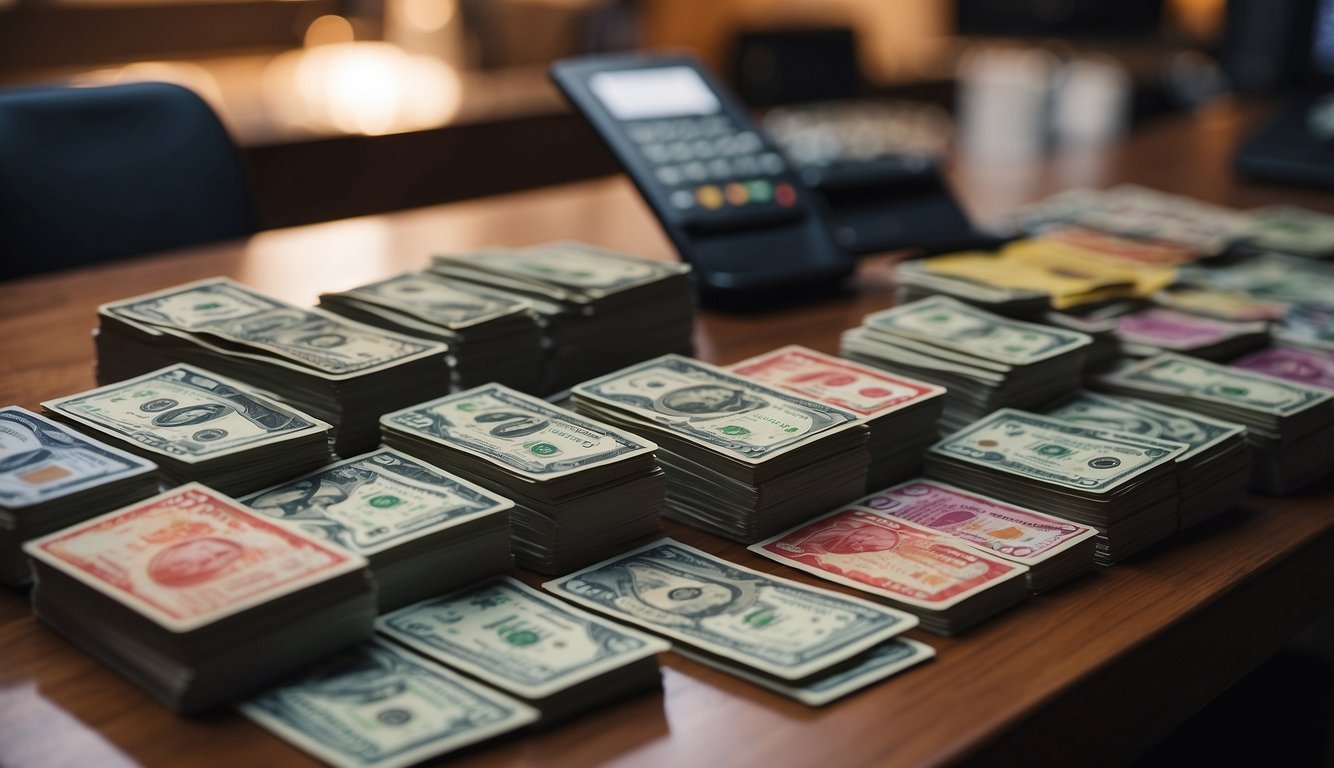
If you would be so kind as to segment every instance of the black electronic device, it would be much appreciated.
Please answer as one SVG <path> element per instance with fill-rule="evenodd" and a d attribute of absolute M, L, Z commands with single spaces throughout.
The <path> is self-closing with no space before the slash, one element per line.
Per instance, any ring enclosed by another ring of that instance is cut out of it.
<path fill-rule="evenodd" d="M 773 299 L 790 292 L 814 291 L 836 285 L 855 267 L 855 257 L 838 246 L 827 223 L 820 199 L 806 188 L 771 141 L 752 124 L 747 114 L 692 57 L 630 54 L 585 57 L 557 62 L 551 66 L 551 78 L 605 141 L 659 219 L 684 261 L 691 264 L 703 299 L 713 304 Z"/>

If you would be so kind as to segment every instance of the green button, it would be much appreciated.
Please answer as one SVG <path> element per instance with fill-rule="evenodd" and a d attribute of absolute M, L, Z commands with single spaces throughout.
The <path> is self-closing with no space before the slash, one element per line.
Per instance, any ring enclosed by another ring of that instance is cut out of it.
<path fill-rule="evenodd" d="M 773 190 L 771 185 L 765 181 L 750 181 L 748 185 L 750 199 L 754 202 L 760 203 L 769 202 L 772 198 Z"/>

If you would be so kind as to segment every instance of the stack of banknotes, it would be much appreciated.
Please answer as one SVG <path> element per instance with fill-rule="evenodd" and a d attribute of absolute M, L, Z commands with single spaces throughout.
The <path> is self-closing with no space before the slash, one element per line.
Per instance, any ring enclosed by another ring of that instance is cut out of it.
<path fill-rule="evenodd" d="M 1085 348 L 1083 369 L 1085 373 L 1109 369 L 1121 359 L 1121 342 L 1117 335 L 1116 316 L 1130 309 L 1121 302 L 1102 307 L 1092 308 L 1079 308 L 1066 312 L 1049 311 L 1040 318 L 1043 324 L 1084 334 L 1090 339 L 1090 344 Z"/>
<path fill-rule="evenodd" d="M 213 278 L 100 306 L 96 340 L 99 383 L 107 383 L 143 373 L 173 361 L 195 364 L 266 391 L 334 426 L 335 450 L 344 457 L 371 450 L 378 442 L 378 415 L 449 391 L 445 344 L 385 331 L 317 309 L 297 308 L 224 278 Z"/>
<path fill-rule="evenodd" d="M 1149 357 L 1168 351 L 1216 361 L 1227 360 L 1266 345 L 1269 340 L 1268 324 L 1261 321 L 1240 322 L 1211 318 L 1167 308 L 1150 308 L 1125 314 L 1115 318 L 1115 334 L 1119 341 L 1121 354 L 1130 357 Z"/>
<path fill-rule="evenodd" d="M 266 516 L 291 523 L 310 535 L 365 557 L 378 587 L 378 611 L 383 612 L 508 571 L 512 564 L 509 518 L 513 503 L 464 480 L 392 449 L 381 448 L 367 454 L 338 462 L 301 477 L 239 499 L 251 509 Z"/>
<path fill-rule="evenodd" d="M 1006 317 L 1032 320 L 1040 317 L 1051 308 L 1050 294 L 1037 290 L 995 285 L 929 270 L 922 259 L 903 262 L 895 266 L 896 303 L 900 305 L 943 295 Z"/>
<path fill-rule="evenodd" d="M 155 463 L 97 441 L 18 406 L 0 407 L 0 583 L 18 587 L 30 581 L 28 562 L 21 549 L 22 543 L 159 492 L 159 478 Z"/>
<path fill-rule="evenodd" d="M 869 431 L 867 445 L 871 461 L 867 479 L 867 490 L 881 488 L 919 473 L 925 449 L 938 439 L 935 425 L 942 413 L 945 391 L 943 387 L 889 374 L 881 370 L 824 354 L 793 344 L 729 366 L 730 371 L 856 414 Z"/>
<path fill-rule="evenodd" d="M 1116 370 L 1097 379 L 1099 388 L 1192 411 L 1245 426 L 1253 456 L 1251 488 L 1262 493 L 1284 494 L 1294 492 L 1334 471 L 1327 451 L 1334 437 L 1334 391 L 1183 356 L 1167 353 Z"/>
<path fill-rule="evenodd" d="M 1309 386 L 1334 390 L 1334 352 L 1327 353 L 1315 350 L 1281 345 L 1276 345 L 1231 361 L 1229 366 L 1277 377 Z"/>
<path fill-rule="evenodd" d="M 1178 516 L 1180 529 L 1189 528 L 1236 506 L 1245 495 L 1250 476 L 1251 458 L 1244 426 L 1211 418 L 1198 413 L 1128 397 L 1110 396 L 1081 391 L 1074 400 L 1047 411 L 1047 415 L 1078 424 L 1185 444 L 1190 448 L 1178 457 L 1180 496 Z"/>
<path fill-rule="evenodd" d="M 444 596 L 408 606 L 377 619 L 377 631 L 442 664 L 465 673 L 499 689 L 540 710 L 545 725 L 594 708 L 661 685 L 656 654 L 670 650 L 670 643 L 573 607 L 529 587 L 511 577 L 490 580 Z"/>
<path fill-rule="evenodd" d="M 330 425 L 258 393 L 253 388 L 190 365 L 178 364 L 71 396 L 44 402 L 43 407 L 56 418 L 77 426 L 118 447 L 153 460 L 171 483 L 197 481 L 228 494 L 247 493 L 325 464 L 330 460 Z"/>
<path fill-rule="evenodd" d="M 363 558 L 257 515 L 233 500 L 195 482 L 29 542 L 24 549 L 32 559 L 36 585 L 33 592 L 33 612 L 43 622 L 177 711 L 192 713 L 211 710 L 257 690 L 300 667 L 371 636 L 375 611 L 374 586 Z"/>
<path fill-rule="evenodd" d="M 382 420 L 385 443 L 514 500 L 512 548 L 520 566 L 547 574 L 564 572 L 602 558 L 657 533 L 666 484 L 651 442 L 499 385 L 486 385 L 385 415 Z"/>
<path fill-rule="evenodd" d="M 668 493 L 663 509 L 666 516 L 748 544 L 864 493 L 869 459 L 866 446 L 867 434 L 857 414 L 785 392 L 692 359 L 669 354 L 576 386 L 571 393 L 577 408 L 599 420 L 651 437 L 660 447 L 658 458 L 667 475 Z"/>
<path fill-rule="evenodd" d="M 930 449 L 925 462 L 928 477 L 1097 528 L 1097 561 L 1105 566 L 1127 558 L 1178 530 L 1178 469 L 1175 459 L 1189 450 L 1187 445 L 1086 426 L 1012 409 L 1002 409 L 951 435 Z"/>
<path fill-rule="evenodd" d="M 960 489 L 938 481 L 917 478 L 871 494 L 855 502 L 853 506 L 870 509 L 956 538 L 979 550 L 1027 566 L 1026 580 L 1030 592 L 1043 592 L 1094 569 L 1097 531 L 1091 527 Z"/>
<path fill-rule="evenodd" d="M 1026 566 L 974 549 L 961 540 L 869 508 L 848 506 L 749 547 L 755 553 L 834 582 L 873 594 L 919 616 L 923 629 L 945 635 L 955 635 L 1027 598 Z"/>
<path fill-rule="evenodd" d="M 1247 211 L 1246 242 L 1255 248 L 1314 258 L 1326 257 L 1334 254 L 1334 216 L 1290 205 L 1275 205 Z"/>
<path fill-rule="evenodd" d="M 812 705 L 826 703 L 934 656 L 934 651 L 921 643 L 894 637 L 918 624 L 916 616 L 886 606 L 769 575 L 725 561 L 670 539 L 663 539 L 544 584 L 543 588 L 559 597 L 672 639 L 674 652 Z"/>
<path fill-rule="evenodd" d="M 1281 307 L 1280 321 L 1271 329 L 1271 334 L 1278 343 L 1326 352 L 1334 352 L 1334 265 L 1275 253 L 1266 253 L 1259 256 L 1216 268 L 1195 266 L 1182 272 L 1183 280 L 1196 288 L 1210 292 L 1213 305 L 1221 304 L 1216 294 L 1221 292 L 1229 296 L 1242 296 L 1253 304 Z"/>
<path fill-rule="evenodd" d="M 949 430 L 957 429 L 1000 407 L 1034 408 L 1069 395 L 1078 387 L 1085 348 L 1092 342 L 1084 333 L 1008 319 L 946 297 L 933 297 L 868 315 L 861 326 L 843 333 L 841 355 L 948 388 L 941 425 Z"/>
<path fill-rule="evenodd" d="M 465 254 L 435 256 L 432 271 L 450 279 L 478 284 L 530 302 L 544 325 L 548 354 L 543 393 L 558 392 L 587 379 L 662 353 L 689 353 L 692 349 L 694 291 L 688 265 L 650 260 L 604 250 L 579 242 L 557 242 L 516 249 L 491 249 Z"/>
<path fill-rule="evenodd" d="M 457 391 L 492 381 L 526 392 L 537 392 L 542 385 L 543 335 L 529 302 L 473 283 L 451 280 L 429 273 L 411 272 L 339 292 L 320 295 L 320 307 L 351 319 L 404 334 L 446 343 L 452 387 Z"/>

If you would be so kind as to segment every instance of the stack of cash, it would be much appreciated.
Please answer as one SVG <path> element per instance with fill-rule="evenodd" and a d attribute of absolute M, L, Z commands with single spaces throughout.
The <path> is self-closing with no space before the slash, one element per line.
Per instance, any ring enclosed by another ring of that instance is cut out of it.
<path fill-rule="evenodd" d="M 866 430 L 856 414 L 781 391 L 691 359 L 669 354 L 574 387 L 572 395 L 578 409 L 608 423 L 650 436 L 660 445 L 659 460 L 667 473 L 668 487 L 664 515 L 738 541 L 751 543 L 864 493 L 869 458 L 866 447 Z"/>
<path fill-rule="evenodd" d="M 1150 357 L 1166 351 L 1170 351 L 1216 361 L 1226 360 L 1267 344 L 1269 338 L 1268 325 L 1263 322 L 1236 322 L 1206 317 L 1166 308 L 1154 308 L 1122 315 L 1114 320 L 1122 354 L 1131 357 Z"/>
<path fill-rule="evenodd" d="M 174 483 L 199 481 L 230 495 L 250 492 L 329 462 L 331 426 L 271 399 L 242 384 L 189 365 L 177 364 L 137 377 L 43 403 L 45 409 L 59 419 L 89 429 L 102 440 L 157 462 L 166 478 Z"/>
<path fill-rule="evenodd" d="M 1041 592 L 1094 570 L 1096 529 L 931 480 L 918 478 L 871 494 L 857 501 L 854 506 L 867 508 L 960 539 L 973 547 L 1027 567 L 1026 580 L 1031 592 Z"/>
<path fill-rule="evenodd" d="M 368 454 L 332 464 L 307 475 L 239 499 L 256 512 L 295 524 L 306 533 L 366 557 L 378 587 L 378 604 L 380 613 L 507 571 L 511 564 L 509 514 L 513 502 L 391 449 L 379 449 Z"/>
<path fill-rule="evenodd" d="M 1047 415 L 1074 423 L 1188 445 L 1189 449 L 1177 458 L 1180 489 L 1179 528 L 1186 529 L 1236 506 L 1245 495 L 1250 473 L 1251 459 L 1244 426 L 1214 419 L 1193 412 L 1132 398 L 1107 396 L 1081 391 L 1074 400 L 1047 411 Z"/>
<path fill-rule="evenodd" d="M 1117 370 L 1096 379 L 1099 386 L 1110 391 L 1181 408 L 1245 426 L 1253 458 L 1250 488 L 1264 493 L 1283 494 L 1293 492 L 1332 472 L 1328 449 L 1334 437 L 1334 392 L 1258 373 L 1167 353 Z"/>
<path fill-rule="evenodd" d="M 33 613 L 48 625 L 177 711 L 192 713 L 210 710 L 250 693 L 331 652 L 367 639 L 372 634 L 375 608 L 374 586 L 363 558 L 257 515 L 229 498 L 194 482 L 27 543 L 24 549 L 32 559 L 36 585 L 33 594 Z"/>
<path fill-rule="evenodd" d="M 143 373 L 170 362 L 193 363 L 262 389 L 334 426 L 335 450 L 346 457 L 372 449 L 377 443 L 379 414 L 448 392 L 449 385 L 444 344 L 383 331 L 318 309 L 297 308 L 223 278 L 214 278 L 99 306 L 99 327 L 96 340 L 100 384 Z"/>
<path fill-rule="evenodd" d="M 1121 357 L 1121 343 L 1116 334 L 1117 324 L 1115 313 L 1123 309 L 1124 305 L 1118 304 L 1089 311 L 1085 308 L 1065 312 L 1049 311 L 1042 316 L 1042 322 L 1047 325 L 1084 334 L 1089 337 L 1091 343 L 1085 349 L 1083 370 L 1086 376 L 1089 372 L 1105 370 L 1113 366 Z"/>
<path fill-rule="evenodd" d="M 1290 205 L 1274 205 L 1248 211 L 1245 235 L 1248 244 L 1256 248 L 1316 258 L 1327 257 L 1334 254 L 1334 216 Z"/>
<path fill-rule="evenodd" d="M 298 676 L 239 705 L 242 714 L 298 748 L 336 768 L 406 768 L 505 733 L 520 729 L 538 720 L 538 711 L 494 690 L 474 682 L 430 660 L 381 640 L 375 640 L 336 653 Z"/>
<path fill-rule="evenodd" d="M 665 481 L 654 454 L 655 444 L 500 385 L 485 385 L 383 416 L 384 443 L 456 474 L 513 500 L 512 548 L 520 566 L 544 573 L 558 573 L 595 561 L 660 531 L 658 517 L 665 492 Z"/>
<path fill-rule="evenodd" d="M 1323 352 L 1279 345 L 1271 347 L 1229 362 L 1228 366 L 1269 375 L 1310 386 L 1334 390 L 1334 352 Z"/>
<path fill-rule="evenodd" d="M 1013 318 L 1036 319 L 1051 308 L 1050 295 L 1041 291 L 991 285 L 928 270 L 921 261 L 905 261 L 895 266 L 896 300 L 900 305 L 926 298 L 944 295 L 997 314 Z"/>
<path fill-rule="evenodd" d="M 1070 395 L 1078 386 L 1085 348 L 1093 342 L 1086 334 L 1001 317 L 946 297 L 933 297 L 865 316 L 862 326 L 846 331 L 841 338 L 843 356 L 947 387 L 941 426 L 954 430 L 1000 407 L 1033 408 Z"/>
<path fill-rule="evenodd" d="M 1178 527 L 1178 467 L 1174 459 L 1188 451 L 1188 445 L 1090 427 L 1012 409 L 1001 409 L 941 441 L 927 452 L 926 465 L 927 477 L 1097 528 L 1097 561 L 1105 566 L 1127 558 L 1172 534 Z"/>
<path fill-rule="evenodd" d="M 656 655 L 670 649 L 670 643 L 577 609 L 508 577 L 482 583 L 451 594 L 412 605 L 378 619 L 377 631 L 440 663 L 470 675 L 504 691 L 539 709 L 545 725 L 661 685 Z"/>
<path fill-rule="evenodd" d="M 543 588 L 562 598 L 673 639 L 675 652 L 805 701 L 809 696 L 818 704 L 860 688 L 935 654 L 920 644 L 897 644 L 896 635 L 917 625 L 917 617 L 889 607 L 744 568 L 670 539 L 664 539 L 544 584 Z"/>
<path fill-rule="evenodd" d="M 337 293 L 321 294 L 319 306 L 348 318 L 393 331 L 447 343 L 452 387 L 459 391 L 491 381 L 525 392 L 537 392 L 541 386 L 543 351 L 542 333 L 529 302 L 469 282 L 453 281 L 428 273 L 411 272 Z"/>
<path fill-rule="evenodd" d="M 769 385 L 792 391 L 822 403 L 853 412 L 869 430 L 867 446 L 871 459 L 867 480 L 867 490 L 881 488 L 919 473 L 925 449 L 938 440 L 935 425 L 941 415 L 945 391 L 943 387 L 887 374 L 883 371 L 827 355 L 793 344 L 730 366 L 729 370 Z"/>
<path fill-rule="evenodd" d="M 1193 267 L 1183 271 L 1182 278 L 1191 285 L 1210 290 L 1213 305 L 1219 304 L 1216 297 L 1220 291 L 1230 295 L 1241 295 L 1254 304 L 1283 306 L 1283 315 L 1280 323 L 1271 329 L 1272 336 L 1280 343 L 1334 353 L 1334 264 L 1274 253 L 1265 253 L 1259 256 L 1216 268 Z"/>
<path fill-rule="evenodd" d="M 869 508 L 852 506 L 840 509 L 749 548 L 758 554 L 836 583 L 874 594 L 920 617 L 922 629 L 952 636 L 1011 607 L 1027 597 L 1026 566 L 981 551 L 955 538 Z"/>
<path fill-rule="evenodd" d="M 558 242 L 517 249 L 492 249 L 466 254 L 436 256 L 431 271 L 454 280 L 470 282 L 531 302 L 544 326 L 549 354 L 542 392 L 559 392 L 576 383 L 662 353 L 691 353 L 694 311 L 693 287 L 688 265 L 643 259 L 575 242 Z"/>
<path fill-rule="evenodd" d="M 0 583 L 18 587 L 30 581 L 29 566 L 21 550 L 22 543 L 157 493 L 160 487 L 156 464 L 94 440 L 18 406 L 0 407 Z"/>

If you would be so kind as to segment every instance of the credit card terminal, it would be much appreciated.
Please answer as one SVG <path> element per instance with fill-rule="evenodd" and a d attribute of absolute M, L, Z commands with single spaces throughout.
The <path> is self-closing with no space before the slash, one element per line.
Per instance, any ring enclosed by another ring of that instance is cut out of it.
<path fill-rule="evenodd" d="M 691 57 L 630 54 L 584 57 L 556 62 L 551 68 L 552 79 L 607 144 L 660 221 L 684 261 L 691 264 L 703 298 L 722 303 L 732 296 L 742 298 L 834 284 L 854 270 L 855 257 L 837 246 L 817 198 L 802 183 L 785 158 L 722 87 Z"/>

